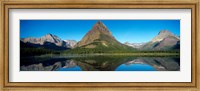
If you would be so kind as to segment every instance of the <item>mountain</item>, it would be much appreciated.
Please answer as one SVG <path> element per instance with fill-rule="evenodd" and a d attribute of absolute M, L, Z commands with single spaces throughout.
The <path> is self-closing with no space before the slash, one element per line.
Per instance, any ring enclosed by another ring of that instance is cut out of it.
<path fill-rule="evenodd" d="M 112 35 L 111 33 L 104 24 L 100 21 L 98 21 L 92 28 L 82 39 L 82 40 L 77 43 L 77 47 L 79 47 L 87 45 L 95 41 L 95 40 L 102 39 L 108 41 L 118 42 Z M 111 39 L 108 39 L 109 38 Z"/>
<path fill-rule="evenodd" d="M 156 37 L 155 37 L 149 42 L 144 45 L 139 49 L 143 50 L 167 50 L 180 49 L 180 38 L 169 31 L 167 30 L 161 30 Z"/>
<path fill-rule="evenodd" d="M 165 38 L 170 37 L 168 36 L 172 36 L 178 39 L 180 39 L 180 38 L 169 31 L 167 30 L 161 30 L 156 37 L 155 37 L 150 41 L 153 42 L 157 42 L 161 41 Z"/>
<path fill-rule="evenodd" d="M 119 51 L 117 52 L 121 51 L 119 52 L 126 51 L 131 51 L 136 49 L 133 48 L 128 46 L 121 43 L 116 40 L 112 34 L 104 24 L 100 21 L 98 21 L 86 35 L 77 43 L 76 48 L 77 50 L 81 51 L 81 47 L 85 53 L 85 51 L 87 51 L 92 50 L 89 52 L 114 52 Z"/>
<path fill-rule="evenodd" d="M 142 47 L 142 46 L 146 44 L 144 43 L 133 43 L 125 42 L 124 44 L 131 47 L 136 48 L 137 48 L 137 49 Z"/>
<path fill-rule="evenodd" d="M 58 36 L 51 34 L 46 34 L 46 35 L 39 38 L 34 38 L 32 37 L 20 39 L 20 47 L 23 48 L 42 48 L 54 50 L 62 50 L 71 49 L 66 52 L 79 53 L 107 53 L 134 52 L 138 50 L 175 50 L 180 50 L 180 38 L 174 34 L 167 30 L 161 30 L 158 34 L 158 35 L 153 38 L 150 42 L 144 43 L 129 43 L 127 42 L 123 44 L 116 40 L 115 38 L 106 26 L 100 21 L 98 21 L 91 29 L 89 32 L 87 32 L 85 36 L 78 42 L 77 42 L 74 40 L 61 40 Z"/>
<path fill-rule="evenodd" d="M 66 41 L 68 42 L 61 40 L 58 36 L 51 34 L 46 34 L 46 35 L 39 38 L 32 38 L 34 37 L 25 38 L 21 39 L 20 42 L 21 46 L 26 47 L 32 47 L 36 48 L 41 47 L 49 49 L 60 50 L 64 50 L 70 48 L 72 48 L 75 44 L 73 43 L 77 43 L 76 42 L 68 40 Z"/>
<path fill-rule="evenodd" d="M 35 38 L 29 37 L 31 38 L 24 38 L 20 40 L 23 41 L 24 43 L 28 43 L 27 42 L 29 43 L 36 44 L 44 45 L 46 42 L 53 43 L 58 46 L 66 46 L 64 42 L 58 37 L 55 35 L 49 34 L 45 34 L 47 35 L 40 37 L 42 38 Z"/>
<path fill-rule="evenodd" d="M 65 41 L 68 48 L 74 48 L 77 43 L 77 41 L 73 40 L 63 40 Z"/>

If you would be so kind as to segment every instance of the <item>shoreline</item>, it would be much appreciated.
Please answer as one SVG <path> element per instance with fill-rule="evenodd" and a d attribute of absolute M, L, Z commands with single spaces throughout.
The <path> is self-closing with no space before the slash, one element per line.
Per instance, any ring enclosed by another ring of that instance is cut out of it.
<path fill-rule="evenodd" d="M 166 57 L 170 56 L 168 57 L 173 56 L 180 56 L 180 53 L 96 53 L 92 54 L 50 54 L 38 55 L 41 56 L 56 56 L 54 55 L 60 56 L 75 57 L 84 57 L 89 56 L 87 57 L 92 56 L 129 56 L 144 57 Z"/>

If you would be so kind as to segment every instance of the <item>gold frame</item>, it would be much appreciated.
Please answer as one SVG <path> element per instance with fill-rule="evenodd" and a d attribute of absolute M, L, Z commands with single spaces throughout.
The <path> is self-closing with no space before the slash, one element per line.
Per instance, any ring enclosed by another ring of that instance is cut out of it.
<path fill-rule="evenodd" d="M 0 88 L 5 90 L 10 89 L 10 90 L 15 89 L 19 90 L 20 88 L 27 89 L 33 88 L 35 87 L 48 89 L 49 88 L 61 89 L 70 90 L 78 90 L 82 89 L 82 90 L 86 89 L 103 90 L 103 89 L 108 90 L 119 90 L 119 88 L 124 89 L 130 90 L 132 89 L 137 90 L 135 89 L 142 90 L 150 90 L 148 89 L 157 90 L 168 90 L 166 89 L 173 90 L 200 90 L 199 87 L 200 83 L 199 78 L 200 68 L 196 65 L 200 65 L 199 58 L 197 54 L 198 54 L 200 48 L 196 45 L 198 45 L 199 35 L 199 10 L 199 1 L 193 1 L 185 2 L 187 1 L 168 2 L 164 2 L 148 1 L 144 2 L 132 1 L 124 1 L 126 2 L 119 1 L 109 0 L 107 1 L 62 1 L 54 2 L 40 1 L 18 2 L 6 1 L 2 1 L 1 7 L 2 25 L 0 37 L 1 43 L 0 47 L 2 51 L 1 50 L 0 63 L 0 67 L 4 70 L 1 70 L 1 73 L 2 77 L 0 81 L 2 84 L 2 88 Z M 29 82 L 24 83 L 20 83 L 14 82 L 12 83 L 8 81 L 9 74 L 8 69 L 9 56 L 8 53 L 9 47 L 8 49 L 9 43 L 8 45 L 9 37 L 8 39 L 9 33 L 9 21 L 8 23 L 9 17 L 8 18 L 9 13 L 9 9 L 13 9 L 16 8 L 20 9 L 29 8 L 39 9 L 52 8 L 97 8 L 95 9 L 101 8 L 105 8 L 103 9 L 110 8 L 117 9 L 121 8 L 125 9 L 130 8 L 128 9 L 135 8 L 143 8 L 158 9 L 156 8 L 163 9 L 180 9 L 187 8 L 192 10 L 192 82 L 181 82 L 183 83 L 173 82 L 174 83 L 167 82 L 163 83 L 157 82 L 152 83 L 152 82 L 145 83 L 141 82 L 134 83 L 92 83 L 90 82 L 74 83 L 27 83 Z M 143 87 L 145 88 L 140 88 Z"/>

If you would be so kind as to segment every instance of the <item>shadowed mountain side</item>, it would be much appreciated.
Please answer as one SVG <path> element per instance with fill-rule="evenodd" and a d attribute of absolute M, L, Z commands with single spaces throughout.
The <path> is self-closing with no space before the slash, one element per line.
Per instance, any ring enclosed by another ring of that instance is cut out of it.
<path fill-rule="evenodd" d="M 158 35 L 149 42 L 143 45 L 138 49 L 140 50 L 180 50 L 180 38 L 170 32 L 171 31 L 165 30 L 163 30 L 159 32 Z"/>
<path fill-rule="evenodd" d="M 20 39 L 20 55 L 21 57 L 26 56 L 33 56 L 45 54 L 60 54 L 61 51 L 66 50 L 73 48 L 76 43 L 76 41 L 72 40 L 66 40 L 64 41 L 60 39 L 60 38 L 55 35 L 50 34 L 46 34 L 46 35 L 39 38 L 32 38 L 32 37 Z"/>
<path fill-rule="evenodd" d="M 44 48 L 54 50 L 63 50 L 70 49 L 65 47 L 59 46 L 56 45 L 56 44 L 49 42 L 47 42 L 47 41 L 42 44 L 38 44 L 28 43 L 30 42 L 25 43 L 21 41 L 20 42 L 20 47 L 23 48 Z"/>
<path fill-rule="evenodd" d="M 39 38 L 32 38 L 34 37 L 25 38 L 21 39 L 22 42 L 27 43 L 37 44 L 44 45 L 46 42 L 53 43 L 58 46 L 65 47 L 67 46 L 66 43 L 57 36 L 52 34 L 47 34 Z"/>
<path fill-rule="evenodd" d="M 58 50 L 65 50 L 71 48 L 72 48 L 76 45 L 76 41 L 74 40 L 64 40 L 64 41 L 59 38 L 58 36 L 51 34 L 47 34 L 39 38 L 34 38 L 32 37 L 20 39 L 21 46 L 20 46 L 21 48 L 26 47 L 37 47 L 35 48 L 42 47 L 47 49 Z"/>

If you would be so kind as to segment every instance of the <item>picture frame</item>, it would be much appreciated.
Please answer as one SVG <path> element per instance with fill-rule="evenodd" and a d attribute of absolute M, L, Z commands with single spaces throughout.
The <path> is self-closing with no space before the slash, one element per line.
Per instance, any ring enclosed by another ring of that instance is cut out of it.
<path fill-rule="evenodd" d="M 54 89 L 61 90 L 117 90 L 158 90 L 156 91 L 163 90 L 176 90 L 176 91 L 180 90 L 184 91 L 189 90 L 193 91 L 194 90 L 199 90 L 199 76 L 200 70 L 198 65 L 200 65 L 198 53 L 199 53 L 199 48 L 198 44 L 199 36 L 199 1 L 191 1 L 187 2 L 187 1 L 165 2 L 147 1 L 143 2 L 131 1 L 123 1 L 125 2 L 112 0 L 110 1 L 74 1 L 61 1 L 55 2 L 45 1 L 39 2 L 41 1 L 21 1 L 17 2 L 9 1 L 1 1 L 1 17 L 2 21 L 1 36 L 1 41 L 2 39 L 1 46 L 1 52 L 2 56 L 0 56 L 1 60 L 0 63 L 2 70 L 1 68 L 1 73 L 0 73 L 2 77 L 1 80 L 2 85 L 1 90 L 12 90 L 10 91 L 17 89 L 30 90 L 34 89 L 39 90 L 43 89 L 46 90 Z M 48 83 L 42 82 L 9 82 L 9 9 L 67 9 L 65 8 L 70 9 L 191 9 L 192 13 L 191 20 L 192 18 L 192 32 L 191 30 L 192 36 L 192 69 L 192 73 L 191 82 L 164 82 L 166 83 L 158 82 L 120 82 L 116 83 L 110 82 L 83 82 L 79 83 L 75 82 L 70 83 L 68 82 L 61 83 L 57 82 L 52 82 Z"/>

